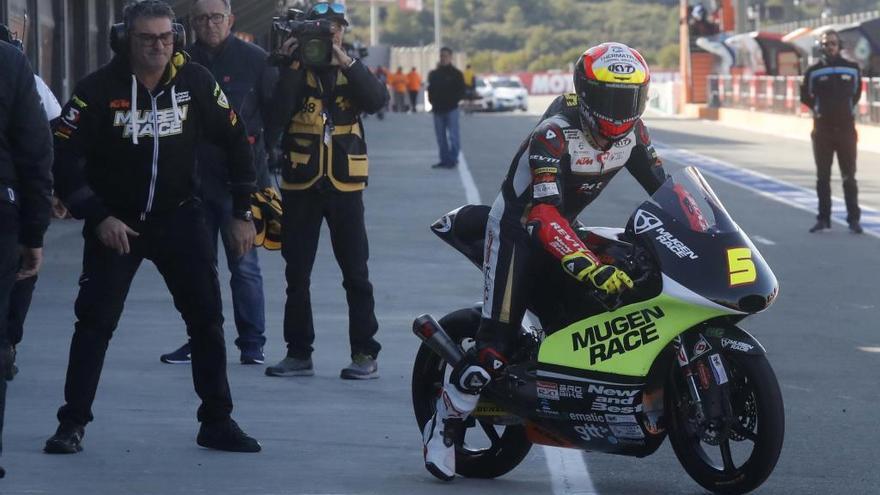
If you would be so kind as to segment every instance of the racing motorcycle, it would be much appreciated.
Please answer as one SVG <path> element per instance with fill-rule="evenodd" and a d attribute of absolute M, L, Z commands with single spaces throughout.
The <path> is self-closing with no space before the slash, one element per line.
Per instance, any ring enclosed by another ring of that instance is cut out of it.
<path fill-rule="evenodd" d="M 547 269 L 536 271 L 543 277 L 541 291 L 529 296 L 530 304 L 507 367 L 484 389 L 479 403 L 455 442 L 457 474 L 467 477 L 493 478 L 509 472 L 523 460 L 533 443 L 639 457 L 654 453 L 668 435 L 677 459 L 695 482 L 716 493 L 747 493 L 762 484 L 774 470 L 784 439 L 784 410 L 779 386 L 761 344 L 737 324 L 746 316 L 765 310 L 776 298 L 779 286 L 773 273 L 747 235 L 736 225 L 697 168 L 686 168 L 676 172 L 631 215 L 625 229 L 575 227 L 579 237 L 605 263 L 613 263 L 633 276 L 636 288 L 607 300 L 587 291 L 558 268 L 558 262 L 547 254 Z M 412 400 L 420 430 L 432 416 L 446 368 L 457 363 L 473 344 L 480 317 L 480 305 L 448 313 L 437 322 L 428 314 L 415 319 L 412 330 L 422 341 L 412 370 Z M 468 205 L 448 213 L 432 225 L 432 231 L 479 266 L 483 263 L 484 233 L 489 207 Z M 554 311 L 532 312 L 542 298 L 557 302 Z"/>

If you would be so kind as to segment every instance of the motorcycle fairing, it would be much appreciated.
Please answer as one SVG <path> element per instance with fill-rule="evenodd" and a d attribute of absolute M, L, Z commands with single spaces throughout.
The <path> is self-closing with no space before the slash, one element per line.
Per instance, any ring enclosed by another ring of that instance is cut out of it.
<path fill-rule="evenodd" d="M 604 313 L 581 320 L 557 331 L 546 338 L 541 345 L 538 356 L 539 365 L 548 364 L 583 370 L 636 377 L 645 377 L 658 354 L 678 335 L 698 324 L 715 317 L 739 313 L 700 297 L 665 276 L 663 280 L 664 291 L 655 298 L 624 306 L 608 313 Z"/>

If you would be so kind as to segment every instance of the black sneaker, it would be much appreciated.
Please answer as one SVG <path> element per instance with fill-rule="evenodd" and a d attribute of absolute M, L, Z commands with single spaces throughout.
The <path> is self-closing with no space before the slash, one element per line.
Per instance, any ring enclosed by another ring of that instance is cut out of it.
<path fill-rule="evenodd" d="M 240 359 L 241 364 L 246 365 L 264 364 L 265 358 L 264 353 L 262 347 L 246 347 L 241 350 Z"/>
<path fill-rule="evenodd" d="M 856 234 L 861 234 L 863 233 L 863 229 L 861 226 L 859 221 L 850 221 L 852 222 L 848 222 L 850 232 Z"/>
<path fill-rule="evenodd" d="M 830 220 L 818 220 L 816 224 L 808 230 L 810 233 L 814 233 L 831 228 Z"/>
<path fill-rule="evenodd" d="M 84 434 L 84 428 L 73 423 L 65 422 L 59 425 L 54 435 L 45 442 L 44 453 L 55 454 L 72 454 L 82 451 L 82 441 Z"/>
<path fill-rule="evenodd" d="M 233 452 L 240 452 L 253 453 L 261 451 L 261 446 L 258 441 L 243 432 L 234 420 L 229 419 L 208 423 L 202 423 L 197 438 L 197 444 L 203 447 L 218 450 Z"/>
<path fill-rule="evenodd" d="M 191 352 L 190 343 L 187 342 L 175 351 L 160 356 L 160 361 L 167 364 L 191 364 Z"/>

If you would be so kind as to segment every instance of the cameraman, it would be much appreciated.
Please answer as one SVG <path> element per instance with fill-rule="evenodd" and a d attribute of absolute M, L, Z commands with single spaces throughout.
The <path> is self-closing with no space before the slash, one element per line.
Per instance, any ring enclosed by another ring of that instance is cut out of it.
<path fill-rule="evenodd" d="M 282 193 L 284 206 L 282 254 L 286 262 L 287 298 L 285 307 L 284 334 L 288 348 L 287 357 L 265 371 L 268 376 L 309 376 L 314 374 L 311 357 L 314 331 L 310 299 L 310 277 L 316 253 L 322 220 L 326 218 L 330 232 L 334 253 L 342 271 L 349 309 L 349 329 L 352 363 L 340 373 L 343 379 L 378 378 L 376 358 L 381 346 L 373 337 L 377 331 L 372 288 L 368 278 L 368 244 L 364 222 L 363 190 L 367 184 L 368 161 L 361 112 L 373 113 L 383 109 L 388 99 L 387 89 L 360 60 L 351 58 L 342 47 L 343 32 L 347 24 L 344 5 L 321 2 L 308 12 L 308 22 L 327 23 L 332 34 L 332 60 L 330 66 L 307 66 L 296 56 L 299 41 L 292 37 L 283 43 L 279 55 L 296 58 L 282 71 L 275 93 L 271 125 L 276 136 L 283 131 Z"/>

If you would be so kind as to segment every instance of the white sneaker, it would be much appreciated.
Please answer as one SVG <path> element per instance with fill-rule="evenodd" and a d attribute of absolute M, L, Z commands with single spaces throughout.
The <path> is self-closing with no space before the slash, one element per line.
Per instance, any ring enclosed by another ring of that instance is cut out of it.
<path fill-rule="evenodd" d="M 450 481 L 455 477 L 455 451 L 454 442 L 456 434 L 463 425 L 463 421 L 471 414 L 476 407 L 479 400 L 479 395 L 465 394 L 454 386 L 449 384 L 449 375 L 451 370 L 447 368 L 445 380 L 446 385 L 436 403 L 435 413 L 425 426 L 423 435 L 425 466 L 430 473 L 441 480 Z"/>

